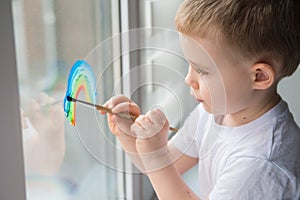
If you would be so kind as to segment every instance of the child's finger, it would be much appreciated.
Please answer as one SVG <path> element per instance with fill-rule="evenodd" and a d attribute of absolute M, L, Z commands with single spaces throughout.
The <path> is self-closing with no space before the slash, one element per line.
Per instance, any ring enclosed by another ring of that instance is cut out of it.
<path fill-rule="evenodd" d="M 40 105 L 39 104 L 35 99 L 31 99 L 29 102 L 28 108 L 28 112 L 34 112 L 40 109 Z"/>
<path fill-rule="evenodd" d="M 52 97 L 49 97 L 46 93 L 42 92 L 37 96 L 37 102 L 42 106 L 49 104 L 54 102 L 56 100 Z"/>
<path fill-rule="evenodd" d="M 161 120 L 157 120 L 157 119 L 161 119 L 161 116 L 157 116 L 158 113 L 154 112 L 156 111 L 151 111 L 144 115 L 140 115 L 136 120 L 132 129 L 139 138 L 142 139 L 150 138 L 158 134 L 163 128 L 163 126 Z M 152 119 L 156 119 L 152 121 L 150 118 L 150 115 Z"/>
<path fill-rule="evenodd" d="M 140 125 L 137 123 L 135 123 L 131 125 L 130 130 L 134 135 L 137 135 L 135 136 L 141 139 L 149 137 L 144 133 L 146 132 L 144 128 Z"/>
<path fill-rule="evenodd" d="M 112 117 L 112 121 L 113 120 L 115 124 L 118 128 L 120 130 L 124 133 L 131 136 L 136 137 L 136 136 L 131 130 L 131 128 L 130 128 L 133 122 L 132 120 L 121 118 L 116 115 L 113 115 Z"/>
<path fill-rule="evenodd" d="M 119 95 L 115 96 L 110 99 L 103 104 L 103 106 L 111 109 L 115 107 L 117 105 L 123 102 L 133 102 L 130 99 L 122 95 Z M 106 111 L 100 111 L 101 114 L 106 114 Z M 127 110 L 129 110 L 128 108 Z"/>
<path fill-rule="evenodd" d="M 135 123 L 139 124 L 139 125 L 145 129 L 149 128 L 152 124 L 153 126 L 153 123 L 149 118 L 144 115 L 140 115 L 136 120 Z"/>
<path fill-rule="evenodd" d="M 140 113 L 140 109 L 135 103 L 131 102 L 122 102 L 118 104 L 114 107 L 113 106 L 112 112 L 115 113 L 122 113 L 120 112 L 126 113 L 130 113 L 132 115 L 138 116 Z"/>
<path fill-rule="evenodd" d="M 166 117 L 164 113 L 158 109 L 153 109 L 155 110 L 151 110 L 149 114 L 147 114 L 147 115 L 151 121 L 155 124 L 156 124 L 156 126 L 163 128 L 165 124 L 167 121 Z"/>
<path fill-rule="evenodd" d="M 112 97 L 110 101 L 112 107 L 114 107 L 119 104 L 123 102 L 133 102 L 127 97 L 122 95 L 119 95 Z"/>
<path fill-rule="evenodd" d="M 110 101 L 112 100 L 109 100 L 105 102 L 102 106 L 110 109 L 112 108 L 111 105 Z M 101 114 L 105 114 L 108 113 L 104 110 L 99 110 L 99 113 Z"/>

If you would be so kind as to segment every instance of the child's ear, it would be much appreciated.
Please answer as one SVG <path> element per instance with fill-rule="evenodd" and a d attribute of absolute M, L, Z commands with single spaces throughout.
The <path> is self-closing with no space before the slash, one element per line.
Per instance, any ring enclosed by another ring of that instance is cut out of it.
<path fill-rule="evenodd" d="M 272 86 L 275 80 L 275 71 L 273 67 L 269 64 L 265 63 L 256 63 L 251 67 L 252 77 L 253 89 L 255 89 L 262 90 L 267 89 Z"/>

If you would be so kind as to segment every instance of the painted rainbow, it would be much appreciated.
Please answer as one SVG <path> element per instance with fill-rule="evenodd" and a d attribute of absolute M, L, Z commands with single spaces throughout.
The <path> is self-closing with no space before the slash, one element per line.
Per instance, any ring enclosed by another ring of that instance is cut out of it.
<path fill-rule="evenodd" d="M 74 98 L 78 98 L 79 93 L 83 91 L 86 101 L 87 101 L 95 104 L 96 96 L 96 83 L 94 74 L 91 67 L 90 66 L 87 62 L 82 60 L 77 60 L 71 69 L 68 80 L 68 84 L 64 101 L 64 109 L 65 115 L 73 126 L 75 125 L 76 121 L 76 103 L 67 100 L 67 96 L 73 97 Z"/>

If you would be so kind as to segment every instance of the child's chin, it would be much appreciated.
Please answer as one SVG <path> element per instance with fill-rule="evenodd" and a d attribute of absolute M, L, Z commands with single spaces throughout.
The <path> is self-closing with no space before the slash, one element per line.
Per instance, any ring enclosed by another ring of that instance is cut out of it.
<path fill-rule="evenodd" d="M 209 114 L 214 114 L 212 109 L 210 109 L 212 108 L 208 106 L 204 103 L 201 103 L 206 112 L 211 113 Z"/>
<path fill-rule="evenodd" d="M 203 108 L 207 111 L 205 112 L 207 112 L 214 115 L 224 115 L 225 113 L 225 109 L 217 108 L 213 108 L 210 106 L 208 106 L 204 103 L 202 103 Z"/>

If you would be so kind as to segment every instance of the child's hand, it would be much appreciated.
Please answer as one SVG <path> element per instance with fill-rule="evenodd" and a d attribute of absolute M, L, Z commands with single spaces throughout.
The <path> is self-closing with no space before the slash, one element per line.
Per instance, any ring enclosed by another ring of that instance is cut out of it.
<path fill-rule="evenodd" d="M 27 112 L 29 113 L 29 116 L 30 120 L 35 128 L 38 132 L 48 136 L 48 137 L 52 137 L 58 139 L 57 137 L 62 138 L 60 137 L 64 137 L 64 118 L 65 120 L 62 104 L 56 104 L 50 105 L 56 101 L 53 97 L 49 96 L 45 93 L 40 93 L 37 97 L 36 99 L 32 99 L 29 104 Z"/>
<path fill-rule="evenodd" d="M 168 148 L 167 146 L 168 140 L 169 124 L 167 120 L 165 115 L 158 109 L 154 109 L 145 115 L 141 115 L 137 118 L 135 122 L 131 127 L 132 132 L 136 134 L 137 139 L 136 140 L 136 149 L 144 165 L 144 169 L 146 173 L 159 169 L 171 163 L 170 160 Z"/>
<path fill-rule="evenodd" d="M 136 134 L 137 138 L 136 145 L 138 152 L 142 153 L 146 153 L 156 151 L 167 145 L 168 140 L 167 138 L 169 130 L 169 124 L 163 112 L 162 113 L 159 109 L 155 109 L 150 111 L 145 115 L 140 115 L 132 126 L 131 128 L 134 133 Z"/>
<path fill-rule="evenodd" d="M 108 124 L 111 132 L 118 137 L 122 145 L 124 150 L 127 152 L 136 152 L 135 147 L 135 140 L 136 136 L 131 132 L 130 128 L 134 121 L 130 119 L 124 119 L 112 114 L 108 113 L 107 112 L 108 117 Z M 120 95 L 117 96 L 113 97 L 104 104 L 105 107 L 112 109 L 113 114 L 114 113 L 128 113 L 132 115 L 138 116 L 140 113 L 140 109 L 138 105 L 137 105 L 127 97 Z M 100 111 L 101 115 L 107 113 L 104 111 Z"/>
<path fill-rule="evenodd" d="M 54 102 L 53 98 L 44 93 L 40 93 L 37 99 L 32 99 L 26 111 L 22 113 L 23 142 L 25 165 L 29 173 L 35 173 L 47 175 L 51 175 L 57 171 L 63 161 L 65 153 L 65 146 L 64 123 L 64 113 L 61 104 L 50 105 Z M 24 117 L 24 113 L 27 113 Z"/>

